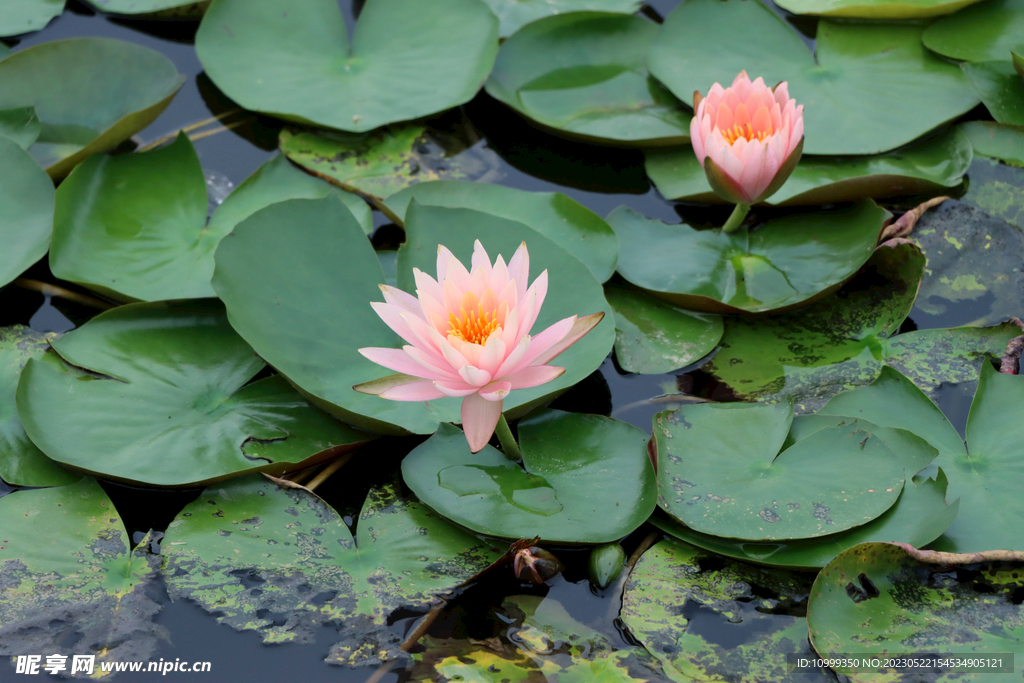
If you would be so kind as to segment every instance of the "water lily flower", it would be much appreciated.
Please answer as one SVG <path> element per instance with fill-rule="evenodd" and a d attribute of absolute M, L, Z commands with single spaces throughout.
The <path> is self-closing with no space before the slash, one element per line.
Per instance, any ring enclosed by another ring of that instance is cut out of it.
<path fill-rule="evenodd" d="M 760 77 L 751 83 L 746 71 L 741 71 L 728 89 L 715 82 L 705 98 L 694 92 L 695 117 L 691 121 L 691 143 L 712 188 L 719 196 L 745 208 L 733 229 L 737 228 L 750 206 L 766 199 L 777 191 L 793 171 L 802 153 L 804 129 L 803 107 L 789 97 L 787 82 L 782 82 L 773 89 L 768 88 Z"/>
<path fill-rule="evenodd" d="M 552 381 L 564 373 L 566 369 L 547 364 L 597 325 L 604 313 L 562 319 L 534 336 L 529 335 L 545 298 L 548 286 L 547 271 L 542 272 L 528 288 L 529 256 L 525 242 L 520 246 L 507 265 L 500 254 L 493 264 L 480 241 L 476 241 L 470 272 L 445 246 L 438 246 L 437 280 L 414 268 L 417 297 L 396 288 L 381 284 L 385 301 L 371 304 L 383 321 L 408 343 L 401 349 L 365 347 L 358 351 L 369 360 L 400 373 L 353 387 L 358 391 L 400 401 L 428 401 L 446 396 L 463 398 L 461 410 L 462 425 L 473 453 L 486 446 L 502 415 L 503 399 L 513 390 L 533 387 Z"/>

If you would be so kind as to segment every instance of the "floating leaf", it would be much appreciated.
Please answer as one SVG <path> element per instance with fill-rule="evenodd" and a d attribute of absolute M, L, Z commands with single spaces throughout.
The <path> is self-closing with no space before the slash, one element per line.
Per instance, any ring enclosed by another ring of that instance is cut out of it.
<path fill-rule="evenodd" d="M 547 16 L 584 11 L 632 14 L 640 10 L 640 0 L 484 0 L 498 18 L 500 22 L 499 34 L 502 39 L 512 35 L 525 25 Z"/>
<path fill-rule="evenodd" d="M 385 124 L 423 117 L 472 100 L 490 70 L 497 50 L 498 20 L 479 0 L 375 0 L 362 9 L 350 43 L 344 19 L 335 0 L 292 0 L 285 13 L 277 0 L 218 0 L 208 9 L 196 36 L 196 51 L 209 77 L 225 94 L 245 108 L 295 121 L 355 132 L 369 131 Z"/>
<path fill-rule="evenodd" d="M 618 256 L 618 241 L 610 226 L 600 217 L 564 194 L 556 193 L 527 192 L 510 187 L 474 182 L 452 181 L 437 181 L 417 184 L 388 197 L 387 207 L 404 221 L 409 203 L 414 199 L 420 204 L 473 209 L 525 224 L 563 247 L 586 265 L 600 282 L 608 280 L 614 272 Z"/>
<path fill-rule="evenodd" d="M 691 0 L 678 6 L 667 18 L 649 51 L 648 64 L 653 75 L 686 102 L 695 90 L 706 93 L 713 83 L 730 84 L 740 70 L 756 65 L 750 77 L 762 77 L 771 85 L 786 80 L 793 98 L 804 104 L 805 140 L 803 152 L 810 155 L 875 154 L 899 147 L 973 108 L 979 101 L 958 67 L 929 54 L 921 44 L 921 26 L 881 24 L 861 25 L 821 20 L 817 27 L 815 56 L 809 52 L 803 38 L 760 2 L 718 2 L 714 0 Z"/>
<path fill-rule="evenodd" d="M 60 179 L 87 156 L 110 150 L 147 126 L 166 108 L 185 80 L 169 59 L 154 50 L 133 43 L 103 38 L 74 38 L 40 44 L 20 51 L 0 62 L 0 110 L 33 106 L 42 126 L 39 137 L 29 150 L 53 179 Z"/>
<path fill-rule="evenodd" d="M 371 490 L 362 509 L 354 536 L 336 511 L 311 492 L 282 488 L 256 475 L 209 488 L 172 521 L 163 545 L 164 575 L 172 599 L 190 598 L 237 630 L 257 630 L 265 642 L 311 642 L 319 624 L 335 624 L 340 633 L 326 660 L 349 665 L 376 663 L 399 656 L 400 637 L 388 627 L 388 617 L 396 608 L 427 609 L 438 594 L 449 591 L 482 570 L 501 555 L 473 536 L 444 522 L 422 505 L 402 498 L 397 484 Z"/>
<path fill-rule="evenodd" d="M 975 62 L 1010 60 L 1010 50 L 1016 50 L 1019 54 L 1024 48 L 1024 0 L 988 0 L 966 8 L 954 16 L 935 21 L 923 33 L 922 42 L 928 49 L 954 59 Z"/>
<path fill-rule="evenodd" d="M 877 658 L 883 661 L 891 657 L 940 657 L 969 658 L 1013 654 L 1002 658 L 1002 667 L 985 669 L 944 666 L 927 669 L 916 667 L 911 669 L 867 667 L 851 670 L 837 666 L 835 670 L 858 682 L 903 680 L 908 676 L 916 680 L 946 682 L 991 672 L 993 681 L 1020 680 L 1020 673 L 1013 674 L 1012 656 L 1024 654 L 1024 612 L 1018 596 L 1024 588 L 1019 561 L 1011 565 L 987 561 L 976 555 L 944 555 L 928 562 L 919 559 L 929 554 L 893 544 L 867 543 L 848 550 L 837 557 L 816 577 L 806 612 L 811 642 L 822 657 Z"/>
<path fill-rule="evenodd" d="M 797 14 L 874 19 L 904 19 L 939 16 L 952 13 L 980 0 L 783 0 L 778 5 L 787 11 Z"/>
<path fill-rule="evenodd" d="M 737 404 L 699 404 L 657 414 L 654 419 L 653 433 L 658 461 L 659 506 L 693 530 L 706 534 L 756 541 L 801 539 L 828 535 L 866 524 L 893 506 L 904 485 L 904 467 L 885 442 L 859 425 L 824 428 L 783 449 L 793 415 L 789 405 Z"/>
<path fill-rule="evenodd" d="M 51 344 L 66 362 L 100 376 L 30 359 L 20 378 L 17 405 L 27 433 L 45 454 L 64 465 L 117 479 L 166 486 L 211 482 L 256 471 L 281 472 L 352 450 L 373 437 L 344 426 L 311 407 L 279 375 L 248 382 L 266 366 L 231 328 L 219 302 L 193 301 L 178 303 L 137 304 L 109 310 Z"/>
<path fill-rule="evenodd" d="M 903 149 L 875 156 L 845 157 L 802 156 L 795 170 L 779 191 L 770 197 L 768 204 L 786 206 L 823 204 L 856 200 L 868 197 L 877 199 L 939 192 L 943 189 L 959 185 L 971 161 L 971 145 L 965 136 L 954 129 L 935 137 L 912 143 Z M 704 171 L 690 147 L 676 149 L 650 150 L 645 153 L 645 170 L 662 195 L 671 200 L 722 203 L 721 199 L 711 190 Z"/>
<path fill-rule="evenodd" d="M 540 536 L 547 542 L 576 543 L 603 543 L 618 539 L 636 529 L 653 511 L 656 501 L 654 473 L 646 453 L 644 432 L 626 423 L 604 417 L 548 410 L 521 422 L 518 428 L 523 459 L 522 467 L 489 445 L 476 454 L 471 453 L 464 434 L 450 425 L 441 424 L 436 434 L 407 456 L 402 465 L 403 479 L 419 499 L 447 518 L 480 533 L 512 539 Z"/>
<path fill-rule="evenodd" d="M 973 381 L 986 354 L 1002 354 L 1008 340 L 1020 334 L 1020 329 L 1010 323 L 988 328 L 971 327 L 914 331 L 892 337 L 911 309 L 925 266 L 925 259 L 916 245 L 906 243 L 880 248 L 862 271 L 847 287 L 810 307 L 794 313 L 751 320 L 727 318 L 719 353 L 701 369 L 740 400 L 777 402 L 792 399 L 797 413 L 813 412 L 838 392 L 873 382 L 885 364 L 895 366 L 929 394 L 942 385 Z"/>
<path fill-rule="evenodd" d="M 101 11 L 118 14 L 151 16 L 155 18 L 176 18 L 199 19 L 210 4 L 210 0 L 86 0 Z"/>
<path fill-rule="evenodd" d="M 615 312 L 616 343 L 615 352 L 618 363 L 625 371 L 643 374 L 658 374 L 671 372 L 696 361 L 708 354 L 717 346 L 723 331 L 723 320 L 717 316 L 686 311 L 649 295 L 638 289 L 620 284 L 605 285 L 605 296 Z"/>
<path fill-rule="evenodd" d="M 45 255 L 49 245 L 54 213 L 54 189 L 52 181 L 38 166 L 29 154 L 13 140 L 0 136 L 0 177 L 4 178 L 0 186 L 0 242 L 4 246 L 0 252 L 0 287 L 9 283 Z"/>
<path fill-rule="evenodd" d="M 90 477 L 69 486 L 16 492 L 0 500 L 0 655 L 10 656 L 37 653 L 96 656 L 95 671 L 100 671 L 100 663 L 152 659 L 159 642 L 168 637 L 164 628 L 152 622 L 162 607 L 147 594 L 147 589 L 155 585 L 158 557 L 147 554 L 148 537 L 131 553 L 124 524 L 101 487 Z"/>
<path fill-rule="evenodd" d="M 27 150 L 37 139 L 41 131 L 41 124 L 35 113 L 34 107 L 23 107 L 0 111 L 0 136 L 9 138 L 14 141 L 23 149 Z"/>
<path fill-rule="evenodd" d="M 44 335 L 22 326 L 0 328 L 0 477 L 10 485 L 39 487 L 48 486 L 62 486 L 80 480 L 80 475 L 64 468 L 48 458 L 31 442 L 26 434 L 16 411 L 15 394 L 21 370 L 29 358 L 40 358 L 49 348 L 49 343 L 56 335 Z"/>
<path fill-rule="evenodd" d="M 687 309 L 719 313 L 764 312 L 804 306 L 836 290 L 870 258 L 883 223 L 889 214 L 869 200 L 829 211 L 806 212 L 767 221 L 752 232 L 742 229 L 729 235 L 719 230 L 698 230 L 685 224 L 671 225 L 648 219 L 622 206 L 607 217 L 619 238 L 620 250 L 618 270 L 629 282 Z"/>
<path fill-rule="evenodd" d="M 999 123 L 1024 127 L 1024 84 L 1012 64 L 1006 61 L 966 63 L 960 66 L 994 119 Z"/>
<path fill-rule="evenodd" d="M 915 305 L 918 310 L 930 315 L 941 316 L 944 325 L 990 325 L 1004 320 L 1007 315 L 1020 313 L 1020 303 L 1024 298 L 1024 232 L 1018 227 L 961 202 L 950 200 L 925 213 L 917 223 L 909 238 L 921 248 L 928 260 L 927 272 Z M 999 186 L 994 183 L 989 189 L 977 188 L 975 202 L 992 201 L 998 205 Z M 972 173 L 971 181 L 972 189 L 985 179 Z M 1020 188 L 1005 188 L 1011 197 L 1020 193 Z M 1024 210 L 1024 203 L 1017 199 L 1020 210 Z M 973 168 L 985 169 L 983 163 Z M 1011 216 L 1018 220 L 1024 215 Z"/>
<path fill-rule="evenodd" d="M 485 86 L 488 94 L 555 134 L 590 142 L 634 146 L 678 144 L 689 141 L 690 114 L 677 99 L 648 73 L 646 59 L 648 48 L 659 29 L 658 25 L 642 17 L 602 12 L 571 12 L 541 19 L 523 28 L 502 45 L 493 70 Z"/>
<path fill-rule="evenodd" d="M 65 0 L 6 0 L 3 13 L 0 17 L 0 37 L 14 36 L 42 29 L 55 17 L 61 14 L 64 10 Z"/>
<path fill-rule="evenodd" d="M 401 341 L 375 314 L 369 302 L 381 300 L 378 284 L 385 280 L 378 260 L 364 234 L 335 200 L 296 200 L 271 206 L 245 219 L 218 249 L 214 288 L 227 304 L 233 325 L 258 352 L 322 407 L 350 421 L 379 431 L 433 433 L 441 421 L 459 421 L 460 400 L 444 398 L 427 403 L 391 401 L 353 391 L 351 386 L 376 379 L 387 373 L 358 353 L 360 347 L 400 347 Z M 417 206 L 406 214 L 407 240 L 398 257 L 398 286 L 414 291 L 412 267 L 434 274 L 438 244 L 443 244 L 467 264 L 477 238 L 494 258 L 501 253 L 508 258 L 524 240 L 529 245 L 532 277 L 548 269 L 551 292 L 533 329 L 538 331 L 566 317 L 609 311 L 602 289 L 584 265 L 559 246 L 523 224 L 467 209 Z M 505 410 L 527 410 L 582 380 L 599 366 L 613 346 L 613 325 L 601 325 L 557 358 L 567 372 L 558 379 L 533 389 L 516 390 L 505 401 Z M 295 262 L 305 263 L 309 266 L 296 270 Z"/>
<path fill-rule="evenodd" d="M 958 127 L 969 139 L 974 151 L 975 156 L 980 155 L 997 159 L 1024 168 L 1024 128 L 1004 125 L 988 121 L 970 121 L 962 124 Z M 971 176 L 977 183 L 977 170 L 981 168 L 981 164 L 974 164 L 971 170 Z M 964 197 L 963 201 L 970 202 L 969 197 Z"/>
<path fill-rule="evenodd" d="M 794 573 L 764 569 L 711 556 L 687 544 L 669 539 L 657 543 L 641 557 L 625 586 L 621 616 L 631 633 L 661 661 L 668 676 L 679 683 L 694 681 L 740 680 L 751 683 L 782 683 L 830 680 L 827 674 L 790 673 L 787 666 L 787 654 L 809 655 L 806 620 L 791 613 L 809 591 L 809 579 Z"/>
<path fill-rule="evenodd" d="M 348 191 L 379 201 L 399 191 L 419 183 L 436 180 L 455 179 L 478 180 L 499 166 L 496 155 L 481 145 L 466 149 L 435 136 L 422 126 L 410 125 L 384 129 L 363 135 L 323 132 L 317 133 L 281 130 L 280 147 L 289 159 L 316 175 Z"/>
<path fill-rule="evenodd" d="M 367 236 L 373 232 L 373 219 L 371 209 L 363 199 L 342 190 L 328 182 L 317 178 L 293 166 L 283 154 L 279 154 L 265 163 L 227 196 L 211 218 L 207 230 L 221 236 L 228 234 L 233 227 L 260 209 L 275 203 L 291 199 L 312 199 L 330 196 L 337 196 L 351 212 Z"/>
<path fill-rule="evenodd" d="M 961 200 L 965 204 L 978 207 L 993 217 L 1001 219 L 1019 228 L 1024 225 L 1024 170 L 1001 164 L 993 159 L 977 159 L 972 164 L 970 172 L 971 183 L 967 193 Z M 1003 152 L 1014 152 L 1014 147 L 1003 147 Z M 1004 237 L 1012 239 L 1013 233 L 1005 232 Z M 1021 155 L 1022 163 L 1024 165 L 1024 155 Z"/>

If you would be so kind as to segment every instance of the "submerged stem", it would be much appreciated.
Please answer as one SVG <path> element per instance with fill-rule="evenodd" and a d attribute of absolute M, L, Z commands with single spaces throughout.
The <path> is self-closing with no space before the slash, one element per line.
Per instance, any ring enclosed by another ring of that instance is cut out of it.
<path fill-rule="evenodd" d="M 750 205 L 739 203 L 737 203 L 732 213 L 726 222 L 722 227 L 723 232 L 728 234 L 734 232 L 739 228 L 750 209 Z"/>
<path fill-rule="evenodd" d="M 517 461 L 521 459 L 521 453 L 518 445 L 513 436 L 504 414 L 501 414 L 495 430 L 499 440 L 504 455 L 511 460 Z"/>

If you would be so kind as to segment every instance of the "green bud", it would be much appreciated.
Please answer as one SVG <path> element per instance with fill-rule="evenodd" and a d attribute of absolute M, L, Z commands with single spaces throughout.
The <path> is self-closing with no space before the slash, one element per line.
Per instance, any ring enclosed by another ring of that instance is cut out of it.
<path fill-rule="evenodd" d="M 591 582 L 599 588 L 604 589 L 617 579 L 621 573 L 626 559 L 625 553 L 619 543 L 612 543 L 595 547 L 591 553 L 589 561 L 589 574 Z"/>

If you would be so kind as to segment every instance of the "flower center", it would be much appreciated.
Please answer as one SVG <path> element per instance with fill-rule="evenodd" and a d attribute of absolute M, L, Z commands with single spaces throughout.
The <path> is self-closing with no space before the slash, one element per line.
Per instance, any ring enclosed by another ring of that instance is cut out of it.
<path fill-rule="evenodd" d="M 465 307 L 461 307 L 459 317 L 453 312 L 449 312 L 449 328 L 448 333 L 465 342 L 483 345 L 492 332 L 499 327 L 498 315 L 496 310 L 485 312 L 481 305 L 474 310 L 467 312 Z"/>
<path fill-rule="evenodd" d="M 723 136 L 729 145 L 734 144 L 738 138 L 743 138 L 749 141 L 755 139 L 762 141 L 773 134 L 773 131 L 764 130 L 756 133 L 752 130 L 749 124 L 735 124 L 732 128 L 721 131 Z"/>

